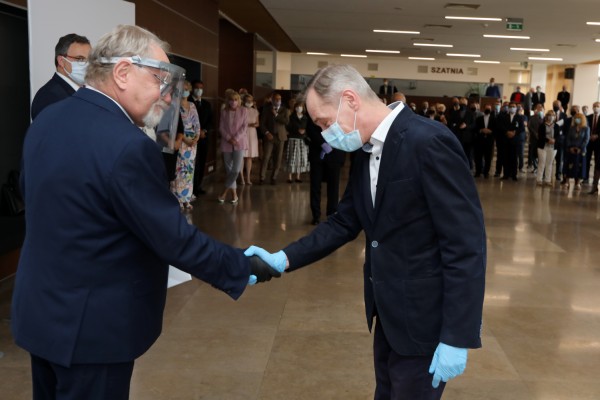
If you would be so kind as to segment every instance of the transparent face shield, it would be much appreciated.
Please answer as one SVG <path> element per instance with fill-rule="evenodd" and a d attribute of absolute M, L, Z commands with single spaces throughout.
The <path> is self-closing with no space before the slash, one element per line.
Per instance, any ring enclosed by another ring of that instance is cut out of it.
<path fill-rule="evenodd" d="M 156 137 L 157 142 L 162 148 L 163 152 L 174 153 L 175 149 L 175 142 L 179 118 L 179 112 L 181 97 L 185 80 L 185 70 L 179 66 L 166 62 L 148 58 L 143 58 L 139 56 L 132 56 L 130 57 L 121 57 L 101 58 L 100 62 L 106 64 L 115 64 L 122 60 L 128 60 L 133 64 L 148 71 L 158 80 L 160 87 L 161 101 L 167 104 L 162 117 L 156 128 Z"/>

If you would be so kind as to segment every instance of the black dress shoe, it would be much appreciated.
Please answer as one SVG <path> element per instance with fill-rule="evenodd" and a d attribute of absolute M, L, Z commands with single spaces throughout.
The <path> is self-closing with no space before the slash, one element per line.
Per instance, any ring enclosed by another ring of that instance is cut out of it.
<path fill-rule="evenodd" d="M 592 189 L 589 193 L 588 191 L 588 194 L 593 195 L 598 193 L 598 189 L 596 188 Z"/>

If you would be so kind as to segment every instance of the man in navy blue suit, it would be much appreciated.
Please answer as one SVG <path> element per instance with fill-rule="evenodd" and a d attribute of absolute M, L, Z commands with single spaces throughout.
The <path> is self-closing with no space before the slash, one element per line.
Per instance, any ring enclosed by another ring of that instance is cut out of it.
<path fill-rule="evenodd" d="M 31 107 L 31 117 L 33 121 L 41 111 L 49 105 L 71 96 L 76 91 L 83 85 L 88 62 L 88 58 L 91 48 L 89 40 L 85 37 L 73 33 L 61 37 L 55 47 L 55 57 L 54 61 L 56 69 L 55 73 L 49 81 L 43 86 L 38 91 L 34 97 Z"/>
<path fill-rule="evenodd" d="M 486 239 L 482 210 L 464 151 L 453 133 L 440 123 L 418 116 L 400 102 L 385 107 L 358 72 L 348 65 L 331 65 L 316 72 L 306 89 L 306 104 L 313 121 L 323 129 L 322 135 L 331 146 L 347 152 L 356 151 L 350 179 L 337 211 L 306 236 L 273 254 L 252 245 L 245 253 L 258 255 L 272 266 L 293 271 L 325 257 L 364 231 L 366 238 L 366 254 L 364 266 L 364 295 L 368 325 L 371 330 L 375 318 L 374 357 L 376 384 L 375 399 L 441 399 L 445 382 L 463 372 L 467 361 L 467 349 L 481 347 L 480 334 L 485 281 Z"/>
<path fill-rule="evenodd" d="M 91 55 L 85 87 L 69 98 L 49 106 L 32 124 L 25 139 L 21 185 L 26 204 L 26 235 L 17 272 L 12 305 L 12 330 L 16 343 L 32 354 L 33 399 L 88 400 L 127 400 L 134 361 L 150 347 L 161 333 L 169 263 L 186 271 L 237 299 L 252 280 L 251 272 L 260 282 L 280 274 L 245 257 L 242 251 L 218 242 L 199 231 L 180 214 L 178 202 L 169 190 L 167 176 L 158 145 L 141 131 L 140 126 L 156 126 L 171 98 L 171 71 L 182 71 L 169 63 L 165 50 L 167 45 L 150 32 L 136 26 L 120 26 L 100 39 Z"/>

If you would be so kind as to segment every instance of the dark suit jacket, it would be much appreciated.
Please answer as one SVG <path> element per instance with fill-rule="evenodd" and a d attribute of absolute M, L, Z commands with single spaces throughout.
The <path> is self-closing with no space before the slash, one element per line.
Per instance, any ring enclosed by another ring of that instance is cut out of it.
<path fill-rule="evenodd" d="M 41 111 L 49 105 L 71 96 L 75 91 L 71 86 L 55 73 L 51 79 L 43 86 L 38 90 L 32 102 L 31 109 L 31 117 L 33 121 Z"/>
<path fill-rule="evenodd" d="M 180 213 L 178 202 L 169 190 L 165 169 L 158 146 L 132 123 L 113 101 L 99 93 L 83 88 L 66 100 L 52 105 L 35 120 L 25 137 L 21 183 L 26 205 L 26 235 L 17 272 L 12 305 L 12 331 L 17 344 L 33 354 L 60 365 L 128 362 L 145 353 L 160 334 L 166 294 L 168 264 L 176 266 L 224 291 L 236 299 L 245 290 L 251 268 L 242 251 L 217 242 L 190 225 Z"/>
<path fill-rule="evenodd" d="M 489 86 L 486 88 L 485 96 L 488 97 L 502 98 L 501 97 L 501 96 L 499 88 L 497 85 L 491 86 L 487 85 Z"/>
<path fill-rule="evenodd" d="M 457 137 L 461 143 L 468 144 L 472 142 L 473 138 L 473 133 L 475 121 L 475 113 L 464 107 L 458 110 L 451 109 L 448 119 L 448 126 Z M 465 122 L 465 127 L 461 129 L 460 126 Z"/>
<path fill-rule="evenodd" d="M 284 249 L 293 270 L 323 258 L 364 231 L 366 238 L 366 255 L 364 267 L 364 291 L 367 321 L 370 329 L 376 314 L 382 323 L 387 339 L 396 353 L 403 355 L 432 355 L 440 341 L 461 348 L 481 347 L 480 336 L 485 275 L 486 241 L 482 210 L 464 151 L 455 136 L 440 123 L 420 117 L 405 107 L 393 122 L 384 144 L 379 172 L 375 208 L 371 199 L 369 171 L 369 154 L 358 149 L 349 182 L 337 211 L 308 235 L 293 243 Z"/>
<path fill-rule="evenodd" d="M 588 126 L 590 130 L 590 135 L 600 135 L 600 114 L 598 117 L 597 123 L 595 128 L 597 129 L 593 130 L 593 124 L 594 114 L 592 113 L 586 117 L 587 119 Z"/>
<path fill-rule="evenodd" d="M 212 108 L 210 102 L 201 98 L 198 102 L 191 94 L 188 98 L 188 101 L 193 102 L 196 107 L 198 113 L 200 125 L 202 130 L 209 132 L 212 128 Z"/>
<path fill-rule="evenodd" d="M 545 93 L 541 92 L 536 92 L 532 94 L 532 106 L 534 109 L 537 104 L 541 104 L 544 105 L 546 100 L 545 97 Z"/>
<path fill-rule="evenodd" d="M 570 101 L 570 93 L 567 91 L 560 91 L 557 96 L 557 100 L 561 102 L 562 107 L 566 110 Z"/>
<path fill-rule="evenodd" d="M 516 143 L 524 139 L 525 128 L 524 117 L 518 114 L 515 114 L 512 120 L 512 122 L 509 113 L 501 113 L 498 121 L 500 134 L 507 143 Z M 509 131 L 515 131 L 515 136 L 511 138 L 508 138 L 507 133 Z"/>
<path fill-rule="evenodd" d="M 381 85 L 379 89 L 379 94 L 382 95 L 393 95 L 393 94 L 398 92 L 398 91 L 395 85 L 392 85 L 388 84 L 387 87 L 385 85 Z"/>
<path fill-rule="evenodd" d="M 272 106 L 268 107 L 263 107 L 260 117 L 260 126 L 261 138 L 264 138 L 267 132 L 271 133 L 274 137 L 274 141 L 287 141 L 287 129 L 286 127 L 289 123 L 289 113 L 287 108 L 282 105 L 279 108 L 276 115 L 274 115 Z"/>
<path fill-rule="evenodd" d="M 493 141 L 496 134 L 497 128 L 496 118 L 493 113 L 490 113 L 487 128 L 493 132 L 487 135 L 481 132 L 482 129 L 486 128 L 485 126 L 484 115 L 478 116 L 475 122 L 475 137 L 476 141 L 480 142 L 485 141 Z"/>

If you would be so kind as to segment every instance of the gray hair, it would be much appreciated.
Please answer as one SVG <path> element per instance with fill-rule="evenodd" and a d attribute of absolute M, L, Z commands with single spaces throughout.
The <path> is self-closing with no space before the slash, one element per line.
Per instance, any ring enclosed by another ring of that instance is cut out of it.
<path fill-rule="evenodd" d="M 337 104 L 343 91 L 347 89 L 353 89 L 363 100 L 379 101 L 377 96 L 366 81 L 355 68 L 349 65 L 338 65 L 332 64 L 318 70 L 309 82 L 303 92 L 298 96 L 297 100 L 305 104 L 307 92 L 312 88 L 326 103 L 332 103 Z"/>
<path fill-rule="evenodd" d="M 86 77 L 86 82 L 93 83 L 104 82 L 114 68 L 114 64 L 104 64 L 100 62 L 100 58 L 127 57 L 137 55 L 143 58 L 150 55 L 152 45 L 156 45 L 162 49 L 165 53 L 169 50 L 169 45 L 160 39 L 153 33 L 141 27 L 129 25 L 119 25 L 112 31 L 102 36 L 90 54 Z"/>

